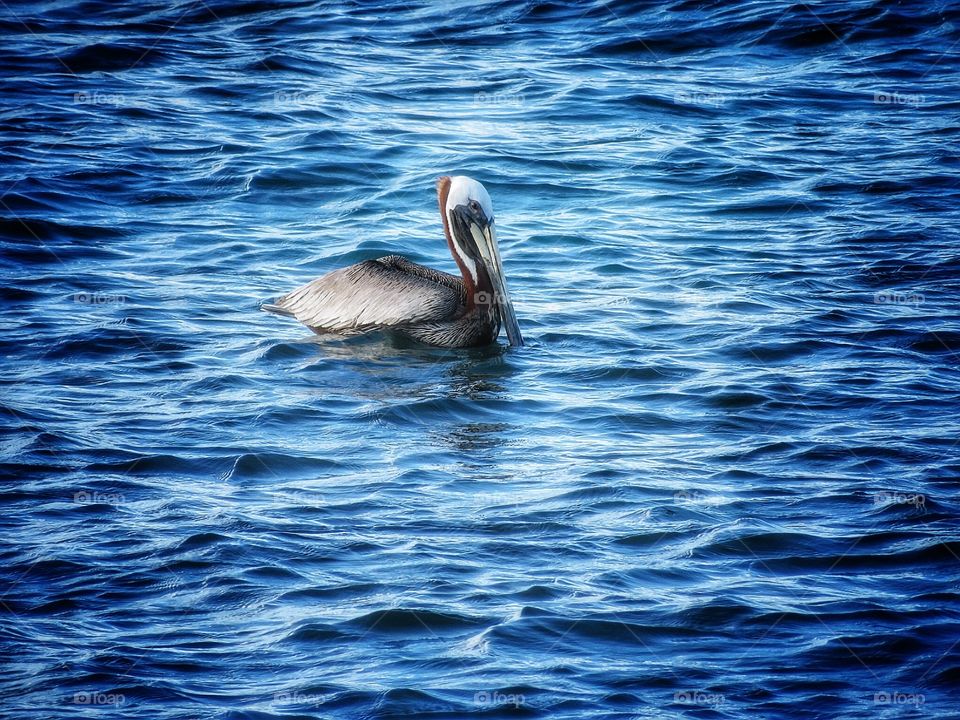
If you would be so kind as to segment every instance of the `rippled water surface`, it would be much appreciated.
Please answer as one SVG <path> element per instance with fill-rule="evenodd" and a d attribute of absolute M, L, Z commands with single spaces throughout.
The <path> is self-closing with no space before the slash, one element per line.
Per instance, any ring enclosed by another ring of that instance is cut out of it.
<path fill-rule="evenodd" d="M 0 10 L 0 207 L 3 416 L 0 679 L 3 717 L 194 719 L 485 717 L 616 718 L 957 717 L 960 706 L 960 421 L 960 190 L 958 186 L 960 10 L 946 2 L 458 2 L 7 1 Z M 382 337 L 322 342 L 297 323 L 258 312 L 258 304 L 338 266 L 396 252 L 446 271 L 454 268 L 441 232 L 432 183 L 450 172 L 478 177 L 494 197 L 502 252 L 527 346 L 452 351 L 398 344 Z"/>

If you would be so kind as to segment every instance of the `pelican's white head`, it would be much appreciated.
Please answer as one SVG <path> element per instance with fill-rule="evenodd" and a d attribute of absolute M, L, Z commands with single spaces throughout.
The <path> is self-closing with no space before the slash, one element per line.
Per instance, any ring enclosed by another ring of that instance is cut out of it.
<path fill-rule="evenodd" d="M 472 202 L 482 210 L 487 220 L 492 223 L 494 219 L 493 206 L 489 194 L 481 183 L 467 176 L 452 176 L 450 180 L 450 186 L 444 210 L 448 214 L 460 205 L 470 207 Z"/>
<path fill-rule="evenodd" d="M 468 276 L 475 291 L 479 277 L 477 263 L 481 262 L 492 284 L 493 300 L 498 310 L 511 345 L 524 345 L 507 287 L 496 236 L 492 201 L 484 186 L 479 182 L 466 176 L 441 177 L 438 182 L 438 197 L 445 228 L 452 251 L 466 277 Z"/>

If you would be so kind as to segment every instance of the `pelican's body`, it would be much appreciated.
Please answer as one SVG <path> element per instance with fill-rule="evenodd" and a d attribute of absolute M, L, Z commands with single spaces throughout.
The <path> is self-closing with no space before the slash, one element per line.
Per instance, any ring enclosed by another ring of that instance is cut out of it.
<path fill-rule="evenodd" d="M 390 330 L 427 344 L 449 347 L 465 347 L 485 345 L 495 341 L 503 320 L 511 345 L 522 345 L 523 341 L 507 290 L 495 234 L 492 202 L 480 182 L 461 176 L 439 178 L 438 197 L 447 243 L 463 277 L 458 277 L 419 265 L 397 255 L 366 261 L 333 271 L 262 307 L 266 310 L 296 318 L 319 334 L 353 335 L 375 330 Z"/>

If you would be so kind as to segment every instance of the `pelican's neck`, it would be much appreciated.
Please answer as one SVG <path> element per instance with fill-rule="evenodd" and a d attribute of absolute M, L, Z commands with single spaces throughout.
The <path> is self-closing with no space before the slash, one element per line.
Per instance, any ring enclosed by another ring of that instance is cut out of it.
<path fill-rule="evenodd" d="M 463 278 L 466 297 L 466 304 L 469 311 L 477 304 L 477 294 L 484 293 L 491 297 L 493 293 L 493 285 L 485 265 L 468 256 L 456 241 L 453 236 L 446 206 L 451 184 L 451 177 L 445 176 L 439 179 L 437 185 L 439 208 L 443 223 L 444 231 L 450 252 L 458 266 Z"/>

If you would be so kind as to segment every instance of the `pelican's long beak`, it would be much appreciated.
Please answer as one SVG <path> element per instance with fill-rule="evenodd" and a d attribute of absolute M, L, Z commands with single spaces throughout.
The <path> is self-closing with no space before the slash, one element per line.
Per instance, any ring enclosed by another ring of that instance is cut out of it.
<path fill-rule="evenodd" d="M 498 246 L 494 224 L 492 220 L 482 227 L 473 222 L 470 223 L 470 230 L 474 240 L 486 265 L 493 284 L 496 296 L 495 300 L 509 341 L 512 346 L 523 346 L 524 344 L 517 319 L 507 287 L 506 279 Z"/>

